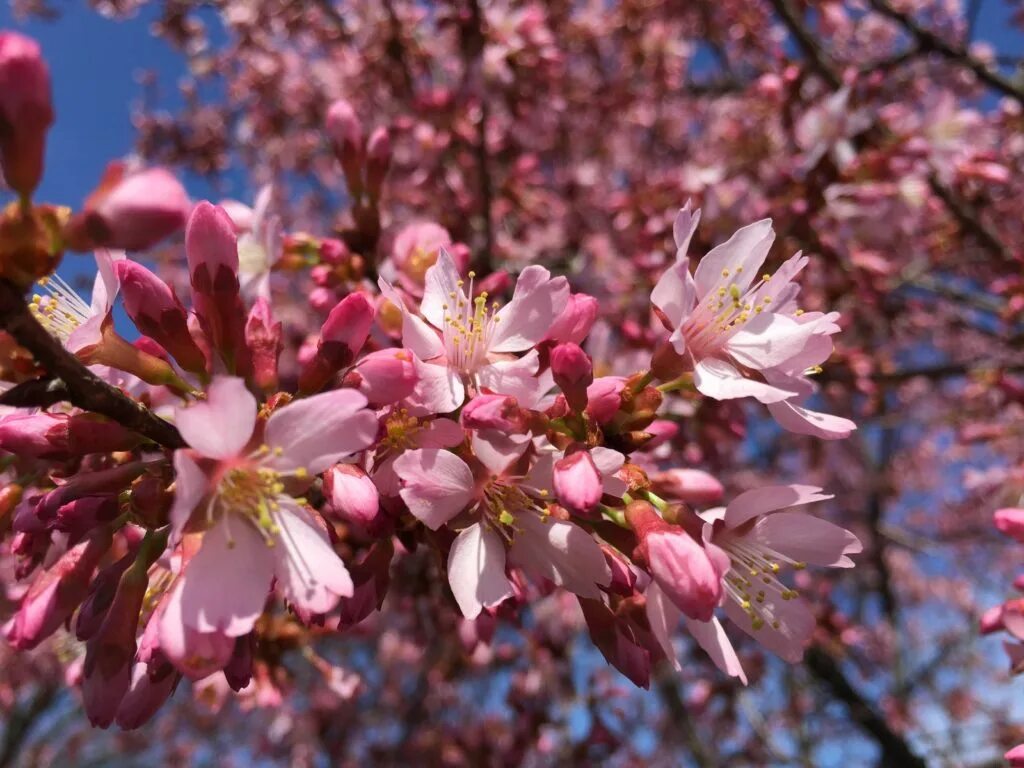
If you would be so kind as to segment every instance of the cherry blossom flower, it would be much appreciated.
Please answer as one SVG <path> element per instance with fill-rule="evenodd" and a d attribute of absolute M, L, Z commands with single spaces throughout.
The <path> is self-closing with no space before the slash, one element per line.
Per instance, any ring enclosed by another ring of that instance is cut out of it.
<path fill-rule="evenodd" d="M 368 447 L 376 437 L 377 421 L 362 395 L 350 390 L 337 390 L 294 402 L 273 412 L 264 427 L 261 445 L 252 446 L 257 428 L 257 403 L 241 379 L 217 376 L 208 389 L 206 401 L 176 410 L 175 422 L 190 447 L 176 452 L 177 487 L 171 518 L 175 540 L 197 528 L 205 529 L 200 547 L 188 561 L 166 599 L 161 628 L 161 642 L 177 648 L 190 645 L 185 633 L 222 633 L 232 638 L 248 633 L 262 610 L 272 578 L 276 578 L 283 595 L 299 608 L 314 615 L 330 610 L 341 596 L 352 595 L 352 582 L 344 565 L 333 550 L 325 528 L 301 501 L 286 493 L 286 485 L 315 476 L 348 455 Z"/>
<path fill-rule="evenodd" d="M 694 384 L 702 394 L 719 400 L 752 397 L 767 405 L 778 423 L 788 430 L 829 439 L 846 437 L 856 426 L 847 419 L 809 410 L 800 404 L 815 391 L 807 376 L 817 371 L 832 353 L 831 335 L 839 331 L 837 313 L 804 312 L 795 304 L 800 285 L 792 282 L 809 260 L 798 253 L 784 263 L 774 275 L 757 276 L 775 237 L 769 218 L 741 228 L 727 241 L 708 252 L 691 275 L 686 251 L 700 218 L 700 210 L 692 211 L 688 205 L 679 211 L 674 228 L 677 255 L 675 263 L 664 273 L 650 296 L 672 332 L 670 340 L 676 352 L 692 364 Z"/>
<path fill-rule="evenodd" d="M 401 310 L 403 317 L 403 343 L 428 365 L 423 368 L 435 367 L 434 376 L 438 383 L 429 402 L 424 405 L 439 413 L 449 412 L 463 403 L 467 387 L 515 396 L 524 405 L 533 405 L 545 391 L 535 376 L 539 366 L 538 355 L 532 348 L 543 339 L 565 307 L 569 294 L 568 282 L 562 277 L 553 278 L 545 268 L 535 265 L 526 268 L 519 277 L 512 300 L 504 308 L 495 303 L 489 306 L 486 291 L 473 299 L 472 282 L 467 292 L 450 253 L 441 248 L 437 261 L 426 273 L 424 295 L 418 314 L 411 311 L 392 286 L 381 280 L 381 291 Z M 518 359 L 513 353 L 529 352 Z"/>
<path fill-rule="evenodd" d="M 260 189 L 251 208 L 243 203 L 233 200 L 222 201 L 221 206 L 227 212 L 235 226 L 238 237 L 238 274 L 240 291 L 249 303 L 259 297 L 269 298 L 271 267 L 280 254 L 282 246 L 282 233 L 280 217 L 274 214 L 271 209 L 274 191 L 272 185 L 267 184 Z"/>

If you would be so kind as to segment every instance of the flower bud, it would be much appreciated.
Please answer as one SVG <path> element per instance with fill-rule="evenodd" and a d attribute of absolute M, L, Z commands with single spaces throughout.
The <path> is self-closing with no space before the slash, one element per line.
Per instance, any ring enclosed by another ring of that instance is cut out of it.
<path fill-rule="evenodd" d="M 137 560 L 121 577 L 109 608 L 98 631 L 87 641 L 82 688 L 85 711 L 92 725 L 105 728 L 113 722 L 121 703 L 131 684 L 133 660 L 136 652 L 136 633 L 145 595 L 149 584 L 146 564 Z"/>
<path fill-rule="evenodd" d="M 282 324 L 275 321 L 269 301 L 263 297 L 259 297 L 252 306 L 245 328 L 245 338 L 252 360 L 254 381 L 259 388 L 268 393 L 276 390 L 278 385 L 278 359 L 283 347 L 282 332 Z"/>
<path fill-rule="evenodd" d="M 390 582 L 390 564 L 395 551 L 390 537 L 377 542 L 361 560 L 349 568 L 354 590 L 352 597 L 342 597 L 338 602 L 339 624 L 339 631 L 353 627 L 362 621 L 374 611 L 379 610 L 386 596 Z"/>
<path fill-rule="evenodd" d="M 603 494 L 603 483 L 602 478 L 588 450 L 580 449 L 555 462 L 553 470 L 553 486 L 559 501 L 574 512 L 588 512 L 597 506 Z"/>
<path fill-rule="evenodd" d="M 342 520 L 366 528 L 372 528 L 380 515 L 379 498 L 376 487 L 368 475 L 360 468 L 351 464 L 339 463 L 330 469 L 323 477 L 323 492 L 328 501 L 329 511 Z"/>
<path fill-rule="evenodd" d="M 110 547 L 112 536 L 109 527 L 105 526 L 94 531 L 87 539 L 68 550 L 52 567 L 38 574 L 22 601 L 17 613 L 5 629 L 8 641 L 19 650 L 32 649 L 61 626 L 81 603 L 86 596 L 93 571 L 100 560 Z"/>
<path fill-rule="evenodd" d="M 134 563 L 137 549 L 133 549 L 116 561 L 106 566 L 97 573 L 90 586 L 89 591 L 78 612 L 75 622 L 75 636 L 83 642 L 92 638 L 99 630 L 113 601 L 122 577 L 129 567 Z"/>
<path fill-rule="evenodd" d="M 583 350 L 575 343 L 568 342 L 557 345 L 551 352 L 550 357 L 551 369 L 555 382 L 562 391 L 570 407 L 577 412 L 583 411 L 587 405 L 588 396 L 587 389 L 594 381 L 592 362 Z"/>
<path fill-rule="evenodd" d="M 118 498 L 113 495 L 98 495 L 73 500 L 58 508 L 51 524 L 54 529 L 67 533 L 71 541 L 77 541 L 98 525 L 112 520 L 117 516 L 119 509 Z"/>
<path fill-rule="evenodd" d="M 580 344 L 585 339 L 597 318 L 598 310 L 598 300 L 592 296 L 582 293 L 570 294 L 569 301 L 548 332 L 545 339 L 553 342 Z"/>
<path fill-rule="evenodd" d="M 137 663 L 133 666 L 130 685 L 121 702 L 116 715 L 117 726 L 125 730 L 133 730 L 145 725 L 171 696 L 182 677 L 161 654 L 159 661 L 151 661 L 147 663 Z"/>
<path fill-rule="evenodd" d="M 335 154 L 341 165 L 352 197 L 358 197 L 361 193 L 361 169 L 363 157 L 363 131 L 362 126 L 351 104 L 343 99 L 339 99 L 331 104 L 326 116 L 325 127 Z"/>
<path fill-rule="evenodd" d="M 230 688 L 237 692 L 248 686 L 252 678 L 255 638 L 255 634 L 251 632 L 236 638 L 232 656 L 223 671 Z"/>
<path fill-rule="evenodd" d="M 587 388 L 587 402 L 586 411 L 589 416 L 602 426 L 610 422 L 614 417 L 622 405 L 621 394 L 625 386 L 625 379 L 621 377 L 610 376 L 597 379 Z"/>
<path fill-rule="evenodd" d="M 37 186 L 43 174 L 46 134 L 54 119 L 49 72 L 38 45 L 34 40 L 15 32 L 0 32 L 0 164 L 7 185 L 25 198 L 29 197 Z"/>
<path fill-rule="evenodd" d="M 245 312 L 241 301 L 238 277 L 239 258 L 234 225 L 226 211 L 203 200 L 193 209 L 186 228 L 186 252 L 192 289 L 194 309 L 207 341 L 219 353 L 230 373 L 248 374 L 251 366 L 244 338 Z"/>
<path fill-rule="evenodd" d="M 637 575 L 627 559 L 617 550 L 603 543 L 601 547 L 612 574 L 612 581 L 606 589 L 611 593 L 627 597 L 633 594 L 636 588 Z"/>
<path fill-rule="evenodd" d="M 189 331 L 187 312 L 170 286 L 142 265 L 127 259 L 114 262 L 114 270 L 119 282 L 125 310 L 138 329 L 166 349 L 185 370 L 200 374 L 206 370 L 206 358 Z"/>
<path fill-rule="evenodd" d="M 14 200 L 0 212 L 0 277 L 11 281 L 24 290 L 36 281 L 53 272 L 59 264 L 63 254 L 63 240 L 60 233 L 69 216 L 69 208 L 41 205 L 25 209 Z"/>
<path fill-rule="evenodd" d="M 997 605 L 985 611 L 982 615 L 979 621 L 979 634 L 984 635 L 991 634 L 1004 629 L 1003 620 L 1003 605 Z"/>
<path fill-rule="evenodd" d="M 367 142 L 367 150 L 366 191 L 371 200 L 375 201 L 380 199 L 383 182 L 390 167 L 392 150 L 388 129 L 382 126 L 377 128 L 370 136 Z"/>
<path fill-rule="evenodd" d="M 375 313 L 372 302 L 361 291 L 347 296 L 335 306 L 322 326 L 315 354 L 304 366 L 299 379 L 299 387 L 302 392 L 309 393 L 316 392 L 323 388 L 334 374 L 352 362 L 366 341 Z"/>
<path fill-rule="evenodd" d="M 701 543 L 685 530 L 669 524 L 660 517 L 648 502 L 636 501 L 628 505 L 625 512 L 627 522 L 637 535 L 639 542 L 637 557 L 646 563 L 653 578 L 673 603 L 687 616 L 698 621 L 709 621 L 723 594 L 722 579 L 730 567 L 729 557 L 723 550 L 709 542 Z"/>
<path fill-rule="evenodd" d="M 697 505 L 706 505 L 718 503 L 724 495 L 724 489 L 721 483 L 711 475 L 701 470 L 685 468 L 675 468 L 650 475 L 651 487 L 658 495 Z"/>
<path fill-rule="evenodd" d="M 497 394 L 482 394 L 476 396 L 465 405 L 461 414 L 461 420 L 464 428 L 479 430 L 494 429 L 506 433 L 522 434 L 526 429 L 527 416 L 519 406 L 515 397 Z"/>
<path fill-rule="evenodd" d="M 68 418 L 66 414 L 41 412 L 33 413 L 14 412 L 0 419 L 0 450 L 22 456 L 44 459 L 64 459 L 69 457 L 67 434 L 67 422 Z"/>
<path fill-rule="evenodd" d="M 1024 508 L 1003 508 L 998 510 L 994 514 L 994 522 L 997 529 L 1002 533 L 1013 538 L 1019 542 L 1024 543 Z"/>
<path fill-rule="evenodd" d="M 103 247 L 132 251 L 147 250 L 184 227 L 191 208 L 187 193 L 177 178 L 166 169 L 158 167 L 132 171 L 122 162 L 114 162 L 109 165 L 98 187 L 85 202 L 83 211 L 73 217 L 66 231 L 66 236 L 71 247 L 79 251 Z"/>
<path fill-rule="evenodd" d="M 144 471 L 144 466 L 137 461 L 108 469 L 92 472 L 79 472 L 62 485 L 44 494 L 39 501 L 38 513 L 41 519 L 48 521 L 54 519 L 59 508 L 71 501 L 85 497 L 111 493 L 118 493 L 140 474 Z"/>
<path fill-rule="evenodd" d="M 580 598 L 579 602 L 586 622 L 591 639 L 607 661 L 637 686 L 645 689 L 649 687 L 651 667 L 650 652 L 638 643 L 636 636 L 626 619 L 616 615 L 609 607 L 599 600 Z"/>
<path fill-rule="evenodd" d="M 392 404 L 409 397 L 413 392 L 419 380 L 418 371 L 413 353 L 404 349 L 385 349 L 369 353 L 361 359 L 354 369 L 351 380 L 346 376 L 346 383 L 356 388 L 366 396 L 370 404 L 378 406 Z"/>
<path fill-rule="evenodd" d="M 1011 749 L 1004 754 L 1003 758 L 1007 761 L 1009 768 L 1024 768 L 1024 743 Z"/>

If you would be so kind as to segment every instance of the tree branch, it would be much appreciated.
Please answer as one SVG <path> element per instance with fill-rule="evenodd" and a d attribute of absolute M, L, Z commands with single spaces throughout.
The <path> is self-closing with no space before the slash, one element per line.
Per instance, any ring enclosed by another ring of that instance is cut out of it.
<path fill-rule="evenodd" d="M 962 46 L 951 44 L 935 33 L 923 27 L 909 14 L 892 7 L 887 0 L 869 0 L 870 6 L 877 12 L 895 22 L 909 35 L 923 52 L 933 52 L 974 73 L 977 78 L 988 87 L 1014 99 L 1020 104 L 1024 106 L 1024 90 L 1019 86 L 998 72 L 991 69 L 983 62 L 973 57 Z"/>
<path fill-rule="evenodd" d="M 46 331 L 33 316 L 25 303 L 22 291 L 6 280 L 0 280 L 0 327 L 8 331 L 17 343 L 32 353 L 37 362 L 44 367 L 50 376 L 61 380 L 67 401 L 77 407 L 103 415 L 134 431 L 158 444 L 168 448 L 185 447 L 184 442 L 176 428 L 117 389 L 102 381 Z"/>
<path fill-rule="evenodd" d="M 820 681 L 833 697 L 845 704 L 851 717 L 878 745 L 881 751 L 880 765 L 901 766 L 905 768 L 927 768 L 926 762 L 914 752 L 903 736 L 894 731 L 885 720 L 853 686 L 833 657 L 820 647 L 816 646 L 809 649 L 805 657 L 805 666 L 814 677 Z"/>
<path fill-rule="evenodd" d="M 838 73 L 830 64 L 823 50 L 819 45 L 813 34 L 805 25 L 789 0 L 771 0 L 771 5 L 782 20 L 797 43 L 804 55 L 810 63 L 812 69 L 828 83 L 831 88 L 838 89 L 842 86 L 842 80 Z"/>

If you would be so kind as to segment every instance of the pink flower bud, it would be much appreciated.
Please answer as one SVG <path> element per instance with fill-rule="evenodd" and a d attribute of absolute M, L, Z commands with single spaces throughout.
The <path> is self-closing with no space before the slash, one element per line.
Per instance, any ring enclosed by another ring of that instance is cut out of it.
<path fill-rule="evenodd" d="M 254 656 L 255 634 L 251 632 L 245 635 L 236 638 L 233 652 L 229 661 L 223 670 L 225 678 L 232 689 L 237 692 L 248 686 L 252 678 Z"/>
<path fill-rule="evenodd" d="M 351 104 L 342 98 L 331 104 L 326 116 L 325 127 L 335 154 L 342 166 L 352 196 L 358 196 L 361 192 L 361 171 L 363 148 L 363 131 L 362 126 Z"/>
<path fill-rule="evenodd" d="M 644 451 L 650 451 L 665 444 L 676 436 L 679 431 L 679 425 L 675 422 L 663 419 L 655 419 L 644 431 L 652 437 L 641 446 Z"/>
<path fill-rule="evenodd" d="M 71 541 L 77 541 L 96 526 L 114 519 L 119 511 L 119 506 L 117 497 L 113 495 L 102 495 L 98 496 L 90 496 L 70 501 L 58 508 L 52 522 L 53 529 L 68 533 Z"/>
<path fill-rule="evenodd" d="M 87 643 L 82 687 L 84 707 L 91 723 L 95 726 L 106 728 L 113 722 L 121 703 L 131 684 L 133 662 L 136 652 L 136 634 L 141 610 L 149 582 L 146 568 L 135 562 L 122 576 L 110 606 L 98 631 Z"/>
<path fill-rule="evenodd" d="M 587 388 L 593 383 L 593 367 L 589 356 L 575 343 L 568 342 L 557 345 L 551 352 L 550 357 L 551 369 L 555 382 L 561 389 L 570 407 L 577 412 L 583 411 L 587 406 L 588 396 Z"/>
<path fill-rule="evenodd" d="M 994 522 L 997 529 L 1002 533 L 1013 538 L 1019 542 L 1024 543 L 1024 508 L 1003 508 L 998 510 L 994 514 Z"/>
<path fill-rule="evenodd" d="M 208 343 L 219 352 L 229 372 L 244 374 L 249 372 L 251 364 L 244 341 L 245 314 L 239 291 L 237 242 L 232 221 L 223 209 L 204 201 L 196 205 L 189 219 L 186 231 L 186 250 L 193 296 L 193 306 Z"/>
<path fill-rule="evenodd" d="M 586 389 L 587 399 L 586 413 L 600 425 L 604 425 L 612 420 L 621 407 L 621 393 L 625 386 L 625 378 L 610 376 L 597 379 Z"/>
<path fill-rule="evenodd" d="M 390 582 L 390 564 L 395 551 L 390 537 L 377 542 L 367 554 L 358 563 L 348 568 L 355 588 L 352 597 L 342 597 L 338 604 L 338 630 L 353 627 L 380 608 L 387 594 Z"/>
<path fill-rule="evenodd" d="M 90 585 L 88 594 L 80 608 L 75 621 L 75 636 L 83 642 L 92 638 L 99 630 L 113 601 L 122 577 L 135 560 L 136 550 L 134 549 L 118 560 L 100 570 Z"/>
<path fill-rule="evenodd" d="M 184 188 L 174 175 L 164 168 L 157 167 L 135 171 L 128 170 L 124 163 L 114 162 L 109 165 L 99 186 L 86 201 L 82 212 L 75 216 L 68 227 L 68 238 L 76 250 L 88 250 L 99 246 L 134 251 L 146 250 L 184 227 L 192 206 Z"/>
<path fill-rule="evenodd" d="M 161 656 L 160 662 L 137 663 L 133 666 L 130 686 L 123 698 L 117 711 L 116 720 L 118 726 L 125 730 L 133 730 L 145 725 L 171 696 L 182 676 Z"/>
<path fill-rule="evenodd" d="M 382 126 L 374 130 L 367 142 L 367 158 L 366 187 L 367 193 L 371 200 L 380 200 L 383 182 L 391 163 L 391 144 L 388 129 Z"/>
<path fill-rule="evenodd" d="M 110 547 L 112 536 L 108 526 L 94 531 L 87 540 L 71 548 L 49 569 L 39 573 L 23 599 L 16 615 L 6 628 L 7 639 L 16 649 L 25 650 L 33 648 L 60 627 L 80 604 L 86 596 L 93 571 L 100 560 Z"/>
<path fill-rule="evenodd" d="M 0 419 L 0 450 L 27 457 L 55 459 L 67 458 L 69 454 L 67 440 L 67 414 L 45 413 L 47 412 L 29 413 L 14 412 Z"/>
<path fill-rule="evenodd" d="M 701 470 L 682 468 L 673 468 L 650 476 L 653 490 L 661 496 L 697 505 L 715 504 L 721 500 L 724 494 L 724 489 L 721 483 L 711 475 Z"/>
<path fill-rule="evenodd" d="M 45 520 L 54 520 L 59 508 L 71 501 L 85 497 L 120 492 L 145 470 L 141 463 L 133 462 L 108 469 L 92 472 L 79 472 L 62 485 L 44 494 L 39 501 L 38 515 Z"/>
<path fill-rule="evenodd" d="M 585 339 L 597 318 L 598 310 L 598 300 L 592 296 L 582 293 L 571 294 L 566 306 L 554 323 L 545 338 L 550 341 L 580 344 Z"/>
<path fill-rule="evenodd" d="M 402 228 L 396 236 L 392 250 L 392 259 L 403 280 L 403 284 L 410 289 L 417 287 L 422 290 L 426 271 L 436 262 L 440 247 L 449 248 L 452 244 L 451 236 L 445 228 L 433 222 L 426 221 L 411 223 Z"/>
<path fill-rule="evenodd" d="M 184 369 L 196 373 L 206 371 L 206 358 L 189 331 L 187 312 L 169 285 L 142 265 L 127 259 L 114 262 L 114 270 L 119 282 L 125 310 L 140 332 L 154 340 L 168 351 Z"/>
<path fill-rule="evenodd" d="M 717 546 L 708 542 L 701 543 L 685 530 L 665 522 L 647 502 L 637 501 L 627 506 L 626 519 L 640 540 L 639 553 L 648 565 L 651 575 L 667 596 L 685 615 L 698 621 L 709 621 L 723 594 L 722 579 L 731 566 L 728 555 Z"/>
<path fill-rule="evenodd" d="M 572 511 L 587 512 L 597 506 L 603 494 L 603 484 L 602 477 L 588 451 L 579 450 L 555 462 L 553 474 L 553 484 L 558 500 Z"/>
<path fill-rule="evenodd" d="M 0 163 L 7 185 L 26 198 L 35 190 L 43 174 L 46 132 L 54 120 L 49 71 L 36 41 L 15 32 L 0 32 Z"/>
<path fill-rule="evenodd" d="M 623 555 L 605 543 L 601 547 L 612 574 L 612 580 L 607 588 L 609 592 L 623 596 L 629 596 L 633 594 L 636 588 L 637 574 Z"/>
<path fill-rule="evenodd" d="M 626 619 L 613 613 L 611 609 L 599 600 L 580 598 L 579 601 L 588 629 L 592 641 L 608 662 L 639 687 L 648 688 L 650 680 L 651 662 L 650 652 L 636 642 L 636 635 L 629 626 Z"/>
<path fill-rule="evenodd" d="M 335 306 L 322 326 L 315 355 L 303 368 L 299 380 L 300 390 L 304 392 L 320 391 L 335 373 L 352 362 L 366 341 L 375 313 L 373 304 L 365 294 L 358 292 L 347 296 Z"/>
<path fill-rule="evenodd" d="M 379 498 L 376 487 L 368 475 L 361 469 L 351 464 L 340 463 L 328 470 L 323 479 L 323 490 L 329 505 L 329 510 L 342 520 L 365 528 L 372 528 L 380 515 Z"/>
<path fill-rule="evenodd" d="M 278 381 L 278 359 L 283 347 L 282 332 L 282 324 L 275 321 L 269 302 L 265 297 L 259 297 L 254 303 L 249 315 L 245 329 L 245 338 L 253 363 L 253 375 L 255 384 L 265 392 L 271 392 L 277 389 Z"/>
<path fill-rule="evenodd" d="M 1024 743 L 1013 748 L 1004 754 L 1004 758 L 1008 763 L 1010 768 L 1024 768 Z"/>
<path fill-rule="evenodd" d="M 515 397 L 497 394 L 482 394 L 475 397 L 464 406 L 461 415 L 462 425 L 468 429 L 495 429 L 507 433 L 521 434 L 526 428 L 526 415 L 519 406 Z"/>
<path fill-rule="evenodd" d="M 362 358 L 355 367 L 352 385 L 359 389 L 372 405 L 385 405 L 395 403 L 409 397 L 413 392 L 419 379 L 418 370 L 412 353 L 404 349 L 386 349 L 372 352 Z"/>

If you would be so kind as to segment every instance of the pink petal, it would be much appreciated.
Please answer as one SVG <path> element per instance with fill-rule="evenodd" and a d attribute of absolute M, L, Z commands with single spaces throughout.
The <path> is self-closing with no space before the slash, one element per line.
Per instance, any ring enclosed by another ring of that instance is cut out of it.
<path fill-rule="evenodd" d="M 810 410 L 787 401 L 768 404 L 768 408 L 776 422 L 785 429 L 796 434 L 807 435 L 829 440 L 846 438 L 858 427 L 853 421 L 839 416 Z"/>
<path fill-rule="evenodd" d="M 403 344 L 422 360 L 428 360 L 444 355 L 444 345 L 437 332 L 420 318 L 408 310 L 404 301 L 401 296 L 388 282 L 381 278 L 377 282 L 383 296 L 397 306 L 402 314 L 403 320 L 402 332 Z"/>
<path fill-rule="evenodd" d="M 257 415 L 257 403 L 242 379 L 228 376 L 216 376 L 209 387 L 206 400 L 194 403 L 187 407 L 175 407 L 175 423 L 186 442 L 204 456 L 219 459 L 231 458 L 239 454 L 251 438 Z"/>
<path fill-rule="evenodd" d="M 223 668 L 228 664 L 235 646 L 235 639 L 220 632 L 201 633 L 184 625 L 182 614 L 180 579 L 165 598 L 158 630 L 160 648 L 176 668 L 191 680 L 199 680 Z"/>
<path fill-rule="evenodd" d="M 420 448 L 451 448 L 460 445 L 465 438 L 465 433 L 461 425 L 451 419 L 443 418 L 436 418 L 429 422 L 422 431 L 416 434 L 414 438 L 415 445 Z"/>
<path fill-rule="evenodd" d="M 263 610 L 273 573 L 273 559 L 272 550 L 250 522 L 237 515 L 228 513 L 204 534 L 199 551 L 188 562 L 182 574 L 180 588 L 181 615 L 184 625 L 201 633 L 219 632 L 234 637 L 248 633 Z"/>
<path fill-rule="evenodd" d="M 378 430 L 378 420 L 373 412 L 366 409 L 367 401 L 364 395 L 352 389 L 339 389 L 294 401 L 273 413 L 267 422 L 264 441 L 272 450 L 263 463 L 280 471 L 290 471 L 300 467 L 304 468 L 311 474 L 318 474 L 344 457 L 368 447 L 375 441 Z"/>
<path fill-rule="evenodd" d="M 539 365 L 539 356 L 535 349 L 518 359 L 497 361 L 481 369 L 478 373 L 478 379 L 481 387 L 497 394 L 507 395 L 515 397 L 521 406 L 528 409 L 534 408 L 551 384 L 544 385 L 535 375 Z"/>
<path fill-rule="evenodd" d="M 399 493 L 412 514 L 433 530 L 448 522 L 466 507 L 474 495 L 475 485 L 472 473 L 467 465 L 458 457 L 447 451 L 432 449 L 419 449 L 404 453 L 393 463 L 394 471 L 405 485 Z"/>
<path fill-rule="evenodd" d="M 119 283 L 114 270 L 114 262 L 125 260 L 126 256 L 124 251 L 112 251 L 102 248 L 94 253 L 98 271 L 94 282 L 91 300 L 91 308 L 93 316 L 104 316 L 110 311 L 119 288 Z"/>
<path fill-rule="evenodd" d="M 818 566 L 849 568 L 856 564 L 846 555 L 860 553 L 864 549 L 858 538 L 849 531 L 828 521 L 807 514 L 796 512 L 777 512 L 761 518 L 747 537 L 763 543 L 778 552 L 795 560 Z"/>
<path fill-rule="evenodd" d="M 435 328 L 444 329 L 444 316 L 451 313 L 444 307 L 455 308 L 459 302 L 469 303 L 461 285 L 461 278 L 457 267 L 450 253 L 441 246 L 436 262 L 425 272 L 424 295 L 420 307 L 420 312 Z"/>
<path fill-rule="evenodd" d="M 475 619 L 485 607 L 492 608 L 513 594 L 512 586 L 505 573 L 505 547 L 499 535 L 484 523 L 477 523 L 461 531 L 453 543 L 448 556 L 448 576 L 452 591 L 466 619 Z"/>
<path fill-rule="evenodd" d="M 465 398 L 465 388 L 459 374 L 444 363 L 424 362 L 416 358 L 415 362 L 418 379 L 412 395 L 406 400 L 412 415 L 427 415 L 452 412 L 462 404 Z"/>
<path fill-rule="evenodd" d="M 513 462 L 517 461 L 531 444 L 532 438 L 531 434 L 508 434 L 492 429 L 473 431 L 471 440 L 474 454 L 493 474 L 503 474 Z"/>
<path fill-rule="evenodd" d="M 699 224 L 701 216 L 701 209 L 692 210 L 691 201 L 687 201 L 683 208 L 679 210 L 673 224 L 673 235 L 675 244 L 677 248 L 677 261 L 685 256 L 692 238 Z"/>
<path fill-rule="evenodd" d="M 169 514 L 172 530 L 171 542 L 175 543 L 179 539 L 193 512 L 209 489 L 209 480 L 193 459 L 188 450 L 177 450 L 174 455 L 173 462 L 175 473 L 175 482 L 174 499 Z"/>
<path fill-rule="evenodd" d="M 102 336 L 102 325 L 107 316 L 105 312 L 104 314 L 94 315 L 73 330 L 65 343 L 66 349 L 70 352 L 78 352 L 95 346 L 100 343 Z"/>
<path fill-rule="evenodd" d="M 284 497 L 279 497 L 280 509 L 273 517 L 280 530 L 276 537 L 276 546 L 271 549 L 274 556 L 274 568 L 280 588 L 288 600 L 302 610 L 312 614 L 323 614 L 334 608 L 340 597 L 352 597 L 353 583 L 345 565 L 332 547 L 326 531 L 308 511 Z"/>
<path fill-rule="evenodd" d="M 697 300 L 696 289 L 689 271 L 689 260 L 684 258 L 669 266 L 656 285 L 651 295 L 651 300 L 654 305 L 663 312 L 674 328 L 678 328 L 693 310 Z"/>
<path fill-rule="evenodd" d="M 543 339 L 566 306 L 569 299 L 569 287 L 565 277 L 551 278 L 548 270 L 536 265 L 530 265 L 520 274 L 511 302 L 500 310 L 497 316 L 498 324 L 490 343 L 490 351 L 495 353 L 523 351 L 533 346 Z"/>
<path fill-rule="evenodd" d="M 672 638 L 672 634 L 682 615 L 679 610 L 667 597 L 656 582 L 651 582 L 644 593 L 646 614 L 651 628 L 652 633 L 672 667 L 679 672 L 683 671 Z"/>
<path fill-rule="evenodd" d="M 694 372 L 694 383 L 697 390 L 706 396 L 721 400 L 749 397 L 753 397 L 764 403 L 771 403 L 784 400 L 797 394 L 753 379 L 746 378 L 732 365 L 722 360 L 707 358 L 697 363 Z"/>
<path fill-rule="evenodd" d="M 725 610 L 731 621 L 767 649 L 790 663 L 797 663 L 802 659 L 804 650 L 809 643 L 816 624 L 815 617 L 801 599 L 760 604 L 759 608 L 765 617 L 765 623 L 758 630 L 753 629 L 752 618 L 733 600 L 725 601 Z M 775 628 L 772 622 L 777 622 L 779 626 Z"/>
<path fill-rule="evenodd" d="M 782 365 L 803 351 L 814 332 L 813 326 L 798 323 L 785 316 L 773 314 L 762 314 L 754 317 L 726 342 L 724 349 L 732 358 L 748 368 L 758 370 Z"/>
<path fill-rule="evenodd" d="M 727 528 L 736 528 L 756 516 L 784 508 L 827 500 L 834 497 L 830 494 L 823 494 L 817 486 L 795 485 L 766 486 L 742 493 L 728 504 L 724 520 Z"/>
<path fill-rule="evenodd" d="M 739 229 L 728 241 L 716 247 L 701 259 L 694 273 L 694 279 L 699 297 L 704 297 L 713 292 L 719 287 L 735 283 L 742 293 L 754 278 L 760 276 L 758 273 L 767 255 L 775 236 L 770 219 L 764 219 Z M 742 272 L 737 273 L 737 267 L 742 267 Z M 723 270 L 728 270 L 728 276 L 723 275 Z"/>
<path fill-rule="evenodd" d="M 535 579 L 547 580 L 582 597 L 598 599 L 602 596 L 599 587 L 611 584 L 611 571 L 600 546 L 589 533 L 571 523 L 524 512 L 516 517 L 517 531 L 509 554 L 511 558 Z"/>
<path fill-rule="evenodd" d="M 690 619 L 685 620 L 687 629 L 701 647 L 705 651 L 720 670 L 731 676 L 739 678 L 743 684 L 747 685 L 747 678 L 733 646 L 717 617 L 713 617 L 707 622 L 701 622 Z"/>

